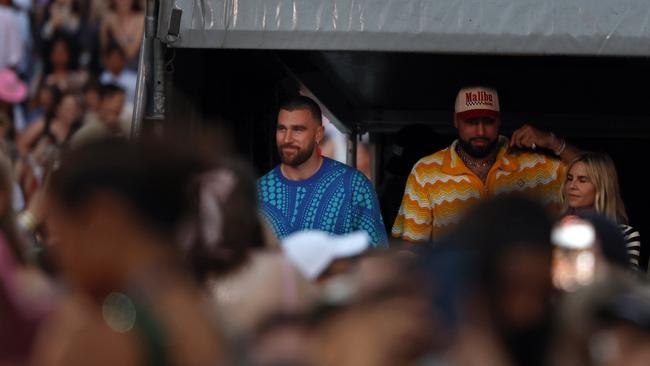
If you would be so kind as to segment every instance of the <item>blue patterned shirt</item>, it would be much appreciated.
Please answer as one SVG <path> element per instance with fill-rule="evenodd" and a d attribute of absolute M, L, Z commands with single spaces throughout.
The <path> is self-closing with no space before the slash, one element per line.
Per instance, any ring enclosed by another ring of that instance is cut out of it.
<path fill-rule="evenodd" d="M 307 180 L 295 181 L 287 179 L 282 173 L 279 165 L 257 181 L 257 193 L 261 211 L 279 238 L 283 238 L 297 231 L 316 229 L 339 235 L 364 229 L 369 235 L 373 247 L 384 247 L 388 245 L 388 241 L 380 211 L 376 194 L 369 180 L 360 171 L 328 158 L 323 158 L 323 163 L 317 172 Z"/>

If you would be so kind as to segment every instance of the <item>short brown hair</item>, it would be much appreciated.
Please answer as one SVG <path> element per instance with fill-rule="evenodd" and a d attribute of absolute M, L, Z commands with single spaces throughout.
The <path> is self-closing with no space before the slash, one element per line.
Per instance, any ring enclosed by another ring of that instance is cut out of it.
<path fill-rule="evenodd" d="M 322 111 L 318 103 L 311 98 L 306 96 L 301 95 L 297 95 L 290 98 L 280 105 L 280 110 L 292 111 L 305 109 L 310 111 L 315 120 L 322 126 Z"/>

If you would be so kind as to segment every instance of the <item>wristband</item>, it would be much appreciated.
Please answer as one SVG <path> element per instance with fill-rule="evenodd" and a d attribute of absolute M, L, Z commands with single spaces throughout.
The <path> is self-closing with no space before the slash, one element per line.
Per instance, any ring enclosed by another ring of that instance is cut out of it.
<path fill-rule="evenodd" d="M 560 141 L 560 145 L 558 149 L 553 151 L 556 156 L 560 156 L 564 151 L 566 147 L 566 140 L 564 139 L 559 139 Z M 554 139 L 558 139 L 558 137 L 551 132 L 550 134 Z"/>

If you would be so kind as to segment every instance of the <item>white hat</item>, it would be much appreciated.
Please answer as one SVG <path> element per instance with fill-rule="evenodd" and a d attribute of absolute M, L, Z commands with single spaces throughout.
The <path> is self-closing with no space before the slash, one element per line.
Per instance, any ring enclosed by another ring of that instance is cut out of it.
<path fill-rule="evenodd" d="M 285 255 L 294 266 L 309 280 L 315 280 L 336 259 L 349 257 L 358 255 L 368 248 L 371 240 L 365 231 L 359 231 L 343 235 L 332 235 L 322 231 L 303 231 L 291 235 L 282 240 L 282 248 Z"/>
<path fill-rule="evenodd" d="M 498 118 L 500 115 L 499 99 L 496 90 L 490 88 L 477 86 L 475 87 L 465 87 L 460 90 L 457 96 L 455 104 L 455 112 L 457 117 L 463 119 L 478 117 L 489 117 Z"/>
<path fill-rule="evenodd" d="M 596 240 L 596 232 L 592 224 L 585 220 L 574 215 L 568 215 L 563 218 L 554 228 L 551 235 L 551 239 L 554 244 L 562 248 L 576 250 L 591 248 Z"/>

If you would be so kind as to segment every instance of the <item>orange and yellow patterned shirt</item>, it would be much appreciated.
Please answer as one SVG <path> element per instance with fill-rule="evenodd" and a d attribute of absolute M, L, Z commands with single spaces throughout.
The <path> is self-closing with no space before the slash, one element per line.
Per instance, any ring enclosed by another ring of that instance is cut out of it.
<path fill-rule="evenodd" d="M 507 138 L 499 136 L 499 150 L 494 164 L 488 174 L 485 183 L 466 166 L 456 152 L 457 141 L 447 148 L 419 160 L 414 166 L 408 178 L 401 206 L 391 232 L 393 237 L 413 242 L 420 242 L 437 239 L 460 221 L 464 212 L 483 198 L 505 193 L 521 193 L 539 201 L 553 211 L 559 211 L 562 184 L 565 178 L 566 166 L 559 159 L 531 151 L 509 151 Z"/>

